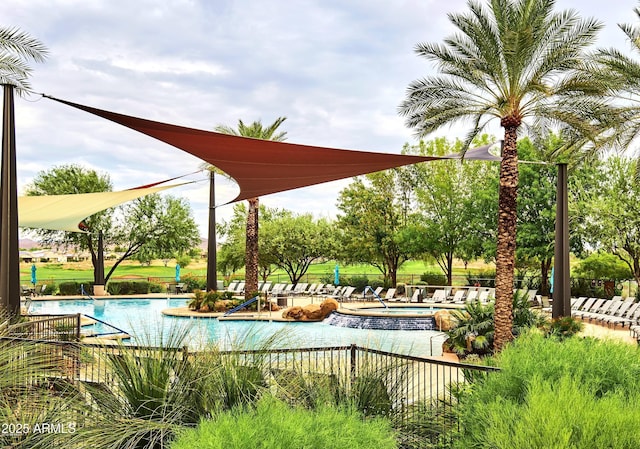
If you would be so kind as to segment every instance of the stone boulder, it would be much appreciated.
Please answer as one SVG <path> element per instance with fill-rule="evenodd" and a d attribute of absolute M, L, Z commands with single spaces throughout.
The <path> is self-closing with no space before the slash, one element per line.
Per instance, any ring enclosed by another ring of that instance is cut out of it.
<path fill-rule="evenodd" d="M 324 319 L 320 305 L 316 304 L 309 304 L 302 307 L 303 315 L 302 321 L 315 321 Z"/>
<path fill-rule="evenodd" d="M 332 312 L 339 309 L 339 305 L 338 301 L 332 298 L 326 298 L 320 305 L 321 310 L 323 314 L 323 318 L 325 318 Z"/>
<path fill-rule="evenodd" d="M 434 316 L 436 324 L 436 329 L 443 331 L 447 331 L 454 327 L 454 321 L 449 311 L 445 310 L 440 310 L 435 312 Z"/>
<path fill-rule="evenodd" d="M 286 319 L 290 319 L 299 320 L 304 316 L 302 307 L 296 306 L 295 306 L 288 309 L 284 310 L 282 317 Z"/>

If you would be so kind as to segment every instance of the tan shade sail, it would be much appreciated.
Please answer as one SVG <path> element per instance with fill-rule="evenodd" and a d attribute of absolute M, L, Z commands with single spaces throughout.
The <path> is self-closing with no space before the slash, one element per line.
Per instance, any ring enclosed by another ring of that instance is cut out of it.
<path fill-rule="evenodd" d="M 77 194 L 32 196 L 22 196 L 18 198 L 18 226 L 23 227 L 36 228 L 74 232 L 86 232 L 78 226 L 86 218 L 101 211 L 140 197 L 165 190 L 185 183 L 173 185 L 147 188 L 139 188 L 114 192 L 104 192 Z"/>
<path fill-rule="evenodd" d="M 394 154 L 347 150 L 254 139 L 183 127 L 134 117 L 98 109 L 58 99 L 46 97 L 99 116 L 155 138 L 191 154 L 224 171 L 238 183 L 241 192 L 232 202 L 374 172 L 405 165 L 439 159 L 448 159 L 461 156 L 457 155 L 438 157 Z M 483 147 L 483 151 L 479 152 L 474 159 L 494 160 Z"/>

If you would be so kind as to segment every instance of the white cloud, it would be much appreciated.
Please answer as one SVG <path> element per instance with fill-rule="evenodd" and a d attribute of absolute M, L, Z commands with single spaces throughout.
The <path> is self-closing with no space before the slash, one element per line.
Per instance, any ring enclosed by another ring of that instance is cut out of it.
<path fill-rule="evenodd" d="M 46 64 L 35 66 L 32 84 L 36 91 L 103 109 L 196 128 L 211 129 L 217 124 L 235 125 L 238 119 L 272 121 L 279 116 L 289 117 L 283 126 L 291 142 L 375 151 L 400 152 L 402 145 L 415 139 L 396 112 L 409 82 L 434 72 L 434 67 L 412 51 L 418 42 L 442 42 L 453 30 L 446 13 L 466 10 L 466 0 L 402 0 L 395 2 L 376 0 L 229 1 L 215 0 L 108 0 L 3 0 L 3 26 L 16 26 L 43 40 L 52 51 Z M 122 127 L 46 99 L 16 99 L 18 177 L 22 187 L 41 170 L 74 161 L 110 173 L 116 188 L 128 188 L 197 170 L 201 162 L 188 154 Z M 605 9 L 597 0 L 557 0 L 557 9 L 575 8 L 584 16 L 595 16 L 606 23 L 599 44 L 627 49 L 623 34 L 615 24 L 635 21 L 636 0 L 608 2 Z M 329 217 L 334 215 L 338 192 L 348 181 L 344 181 L 264 197 L 263 203 Z M 189 198 L 201 228 L 205 233 L 208 196 L 206 182 L 173 191 Z M 438 133 L 462 137 L 465 127 L 457 127 Z M 219 207 L 220 216 L 230 215 L 231 206 Z M 235 195 L 221 184 L 220 195 Z"/>

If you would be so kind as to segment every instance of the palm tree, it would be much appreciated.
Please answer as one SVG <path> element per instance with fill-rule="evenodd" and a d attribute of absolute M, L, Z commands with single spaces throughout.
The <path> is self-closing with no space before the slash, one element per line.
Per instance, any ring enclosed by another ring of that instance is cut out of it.
<path fill-rule="evenodd" d="M 597 54 L 597 60 L 606 70 L 596 70 L 595 74 L 606 77 L 606 82 L 611 86 L 622 91 L 622 96 L 628 100 L 626 114 L 617 130 L 619 143 L 622 148 L 627 148 L 631 142 L 640 135 L 640 103 L 638 99 L 640 95 L 640 61 L 635 60 L 616 49 L 600 49 Z M 619 24 L 620 29 L 624 32 L 632 48 L 636 53 L 640 53 L 640 27 L 628 24 Z M 636 161 L 636 178 L 640 181 L 640 156 Z M 640 19 L 640 8 L 634 8 L 635 15 Z"/>
<path fill-rule="evenodd" d="M 611 111 L 607 108 L 604 96 L 606 89 L 602 82 L 588 76 L 585 51 L 593 42 L 602 24 L 594 19 L 581 19 L 575 11 L 553 12 L 554 0 L 490 0 L 487 8 L 473 0 L 468 0 L 469 13 L 450 13 L 449 18 L 458 31 L 442 44 L 421 43 L 416 47 L 417 53 L 436 63 L 441 74 L 412 82 L 398 111 L 406 118 L 407 124 L 423 136 L 457 122 L 470 119 L 474 125 L 464 140 L 464 150 L 468 149 L 471 142 L 494 118 L 505 129 L 500 170 L 498 232 L 496 262 L 495 350 L 499 351 L 512 337 L 512 304 L 516 232 L 516 209 L 518 178 L 517 137 L 524 124 L 543 131 L 553 124 L 566 127 L 577 136 L 595 141 L 604 119 Z"/>
<path fill-rule="evenodd" d="M 245 290 L 245 295 L 246 299 L 250 298 L 252 294 L 258 291 L 259 262 L 258 257 L 258 223 L 259 197 L 248 199 L 248 207 L 246 231 Z M 286 132 L 276 132 L 278 128 L 286 119 L 286 117 L 279 117 L 272 124 L 267 127 L 263 126 L 260 120 L 254 122 L 247 126 L 242 120 L 238 121 L 237 129 L 223 125 L 217 125 L 214 130 L 220 133 L 265 140 L 282 141 L 286 140 Z"/>
<path fill-rule="evenodd" d="M 16 86 L 16 91 L 20 94 L 30 90 L 30 86 L 28 79 L 31 73 L 31 69 L 28 64 L 27 61 L 42 62 L 46 59 L 49 50 L 38 40 L 14 27 L 0 27 L 0 84 L 10 84 Z"/>

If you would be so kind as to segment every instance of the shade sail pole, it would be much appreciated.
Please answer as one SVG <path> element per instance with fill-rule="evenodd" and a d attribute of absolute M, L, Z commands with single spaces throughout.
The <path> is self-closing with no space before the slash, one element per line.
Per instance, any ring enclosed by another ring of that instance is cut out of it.
<path fill-rule="evenodd" d="M 206 283 L 207 287 L 207 291 L 217 291 L 217 255 L 216 232 L 215 193 L 215 174 L 213 166 L 210 172 L 210 187 L 209 210 L 208 233 L 207 272 L 207 279 Z"/>
<path fill-rule="evenodd" d="M 0 217 L 0 302 L 12 320 L 20 316 L 20 284 L 19 261 L 17 193 L 16 166 L 15 126 L 14 115 L 14 86 L 5 83 L 3 87 L 4 93 L 2 146 L 2 157 L 0 171 L 1 182 Z"/>
<path fill-rule="evenodd" d="M 566 316 L 571 316 L 571 304 L 569 251 L 570 253 L 569 237 L 567 163 L 560 163 L 556 165 L 558 166 L 557 188 L 557 202 L 555 232 L 554 275 L 552 316 L 554 319 Z"/>

